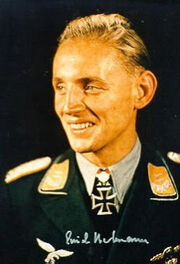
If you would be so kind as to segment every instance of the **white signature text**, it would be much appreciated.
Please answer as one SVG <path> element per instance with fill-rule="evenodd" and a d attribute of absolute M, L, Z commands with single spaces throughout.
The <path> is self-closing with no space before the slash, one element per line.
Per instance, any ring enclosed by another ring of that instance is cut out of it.
<path fill-rule="evenodd" d="M 138 243 L 149 244 L 148 240 L 147 239 L 134 237 L 128 236 L 125 238 L 119 238 L 116 236 L 116 232 L 117 231 L 113 230 L 111 235 L 107 238 L 108 237 L 104 237 L 99 233 L 94 231 L 93 238 L 90 240 L 88 232 L 86 232 L 81 236 L 78 235 L 74 236 L 72 231 L 68 230 L 65 234 L 66 243 L 67 245 L 76 244 L 88 244 L 92 243 L 97 244 L 120 243 Z"/>

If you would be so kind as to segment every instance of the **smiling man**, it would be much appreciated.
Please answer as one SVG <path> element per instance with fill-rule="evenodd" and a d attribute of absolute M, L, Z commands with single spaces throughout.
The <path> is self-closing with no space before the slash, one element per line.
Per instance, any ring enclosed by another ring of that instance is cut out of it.
<path fill-rule="evenodd" d="M 140 142 L 136 130 L 136 123 L 137 111 L 147 105 L 152 99 L 156 90 L 157 82 L 155 75 L 150 71 L 149 57 L 148 52 L 142 40 L 132 28 L 129 21 L 124 17 L 118 14 L 105 15 L 101 14 L 77 19 L 69 23 L 60 37 L 58 47 L 54 57 L 52 81 L 55 95 L 55 110 L 66 133 L 71 149 L 57 158 L 45 173 L 41 171 L 48 167 L 50 162 L 50 158 L 42 158 L 22 165 L 8 172 L 6 178 L 7 183 L 14 182 L 8 185 L 9 192 L 14 224 L 9 225 L 11 236 L 16 231 L 16 237 L 9 239 L 8 245 L 13 253 L 8 263 L 66 263 L 73 264 L 86 263 L 95 264 L 99 263 L 116 264 L 178 263 L 178 255 L 180 250 L 179 217 L 177 213 L 179 206 L 179 199 L 178 190 L 176 186 L 175 171 L 170 169 L 167 163 L 160 153 Z M 21 177 L 39 172 L 35 176 Z M 14 247 L 18 242 L 18 250 L 14 252 Z"/>
<path fill-rule="evenodd" d="M 125 30 L 121 23 L 125 22 L 127 28 L 129 24 L 120 16 L 116 15 L 99 17 L 103 20 L 98 22 L 98 17 L 93 16 L 89 18 L 73 21 L 65 31 L 61 38 L 60 43 L 55 56 L 53 66 L 53 85 L 55 92 L 55 106 L 56 112 L 62 123 L 72 148 L 76 151 L 84 154 L 87 159 L 100 166 L 109 166 L 119 161 L 130 152 L 134 145 L 137 138 L 135 125 L 137 109 L 144 107 L 153 97 L 156 87 L 156 79 L 152 72 L 146 71 L 141 64 L 141 55 L 148 58 L 148 54 L 143 43 L 131 29 Z M 109 29 L 101 29 L 102 32 L 98 31 L 102 23 L 112 23 L 107 19 L 114 19 L 119 26 L 117 36 L 113 27 Z M 139 49 L 131 47 L 132 51 L 128 49 L 134 44 L 134 46 L 139 45 Z M 121 46 L 123 41 L 132 42 Z M 88 33 L 88 25 L 89 21 L 91 27 Z M 126 53 L 130 53 L 129 62 Z M 132 34 L 131 39 L 128 40 L 130 33 Z M 139 63 L 135 61 L 139 59 Z"/>
<path fill-rule="evenodd" d="M 86 39 L 77 39 L 68 40 L 60 45 L 55 56 L 53 67 L 53 84 L 55 92 L 55 106 L 56 112 L 62 123 L 72 148 L 77 152 L 83 153 L 91 161 L 101 166 L 110 166 L 124 157 L 132 148 L 136 140 L 135 121 L 136 117 L 135 98 L 137 95 L 137 88 L 136 79 L 128 73 L 124 66 L 123 60 L 119 58 L 119 52 L 108 43 L 101 40 L 95 40 L 90 37 Z M 113 152 L 113 156 L 109 157 L 109 151 Z"/>

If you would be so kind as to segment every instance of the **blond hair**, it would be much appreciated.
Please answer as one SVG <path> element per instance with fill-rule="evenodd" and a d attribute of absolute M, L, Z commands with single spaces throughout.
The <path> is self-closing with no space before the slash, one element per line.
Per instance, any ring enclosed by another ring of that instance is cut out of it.
<path fill-rule="evenodd" d="M 124 56 L 126 62 L 129 66 L 145 68 L 145 69 L 150 68 L 150 61 L 149 54 L 145 45 L 143 41 L 131 26 L 131 24 L 129 20 L 123 16 L 119 14 L 96 14 L 98 15 L 93 15 L 77 18 L 68 23 L 65 29 L 59 38 L 59 46 L 63 42 L 70 39 L 79 38 L 88 38 L 102 40 L 103 42 L 107 42 L 120 51 Z"/>

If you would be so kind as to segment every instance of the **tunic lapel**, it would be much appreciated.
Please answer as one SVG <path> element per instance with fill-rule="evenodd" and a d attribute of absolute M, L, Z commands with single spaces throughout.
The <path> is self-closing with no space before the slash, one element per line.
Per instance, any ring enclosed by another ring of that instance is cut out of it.
<path fill-rule="evenodd" d="M 147 239 L 148 243 L 130 243 L 126 242 L 118 243 L 114 243 L 111 248 L 107 264 L 115 263 L 131 264 L 133 259 L 133 263 L 148 263 L 151 257 L 161 251 L 166 247 L 172 244 L 172 234 L 176 237 L 174 232 L 170 233 L 167 229 L 168 226 L 172 226 L 171 222 L 173 223 L 173 212 L 177 212 L 177 205 L 178 201 L 174 200 L 174 201 L 169 200 L 165 201 L 152 200 L 153 194 L 149 183 L 147 166 L 149 162 L 158 166 L 166 167 L 167 171 L 171 173 L 160 154 L 157 153 L 146 147 L 142 149 L 141 161 L 134 176 L 133 183 L 128 192 L 122 208 L 121 207 L 120 223 L 116 233 L 116 237 L 126 239 L 126 237 Z M 171 217 L 171 219 L 167 220 L 168 210 Z M 176 223 L 175 219 L 174 223 Z"/>
<path fill-rule="evenodd" d="M 67 195 L 59 195 L 43 194 L 39 194 L 39 202 L 41 207 L 45 213 L 48 219 L 52 221 L 59 230 L 64 234 L 68 231 L 72 231 L 72 237 L 80 236 L 80 239 L 84 237 L 84 233 L 87 232 L 90 234 L 93 232 L 93 227 L 91 223 L 87 207 L 86 200 L 85 201 L 87 195 L 85 191 L 85 186 L 83 186 L 82 179 L 75 160 L 74 153 L 71 153 L 71 155 L 67 155 L 70 157 L 65 157 L 66 159 L 69 158 L 70 164 L 69 173 L 67 182 L 65 186 L 61 191 L 67 193 Z M 84 189 L 82 192 L 82 187 Z"/>
<path fill-rule="evenodd" d="M 146 153 L 143 148 L 141 156 L 141 159 L 135 174 L 133 182 L 125 198 L 123 205 L 120 209 L 120 221 L 119 226 L 116 232 L 116 237 L 125 240 L 125 242 L 118 243 L 114 243 L 111 248 L 107 264 L 114 263 L 129 263 L 134 259 L 134 264 L 139 262 L 138 258 L 143 259 L 147 256 L 147 264 L 148 262 L 147 251 L 149 250 L 149 246 L 151 242 L 150 234 L 151 232 L 149 223 L 151 223 L 151 211 L 150 213 L 151 202 L 149 198 L 151 193 L 149 184 L 148 180 L 147 169 L 147 164 L 149 160 Z M 128 242 L 126 238 L 139 239 L 143 239 L 144 243 L 136 242 Z M 116 261 L 114 256 L 118 257 L 118 262 Z M 130 259 L 130 262 L 127 261 Z"/>

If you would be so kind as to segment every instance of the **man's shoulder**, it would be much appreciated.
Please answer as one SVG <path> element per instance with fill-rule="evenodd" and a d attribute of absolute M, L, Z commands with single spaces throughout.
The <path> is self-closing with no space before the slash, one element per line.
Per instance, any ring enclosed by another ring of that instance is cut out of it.
<path fill-rule="evenodd" d="M 142 146 L 142 150 L 141 157 L 142 159 L 144 155 L 145 156 L 144 160 L 149 161 L 151 161 L 160 165 L 164 165 L 163 164 L 180 169 L 180 153 L 170 150 L 172 149 L 166 150 L 162 149 L 158 146 L 153 144 L 145 143 L 143 141 Z"/>
<path fill-rule="evenodd" d="M 49 156 L 41 157 L 26 161 L 22 163 L 7 171 L 7 172 L 4 179 L 5 183 L 9 184 L 13 182 L 21 182 L 26 179 L 28 178 L 32 178 L 33 175 L 38 175 L 40 171 L 41 172 L 42 172 L 48 169 L 53 163 L 62 162 L 64 160 L 73 156 L 73 151 L 69 149 L 60 155 L 55 158 L 53 158 Z"/>
<path fill-rule="evenodd" d="M 180 173 L 180 154 L 172 151 L 167 151 L 161 150 L 157 146 L 150 144 L 142 144 L 141 165 L 146 166 L 147 176 L 146 181 L 148 181 L 149 185 L 154 196 L 153 196 L 152 200 L 157 201 L 179 201 L 180 179 L 179 175 Z"/>
<path fill-rule="evenodd" d="M 5 187 L 11 195 L 12 196 L 17 198 L 15 199 L 21 198 L 21 196 L 25 197 L 29 195 L 33 195 L 34 197 L 33 193 L 38 190 L 38 186 L 43 184 L 41 184 L 47 176 L 53 174 L 50 172 L 55 171 L 54 169 L 58 163 L 58 166 L 59 164 L 61 170 L 62 168 L 61 164 L 64 164 L 64 161 L 68 160 L 72 160 L 74 156 L 74 152 L 72 150 L 68 150 L 63 153 L 55 158 L 47 157 L 49 156 L 44 157 L 36 158 L 18 165 L 11 169 L 6 173 L 5 179 L 4 181 L 6 186 Z"/>

